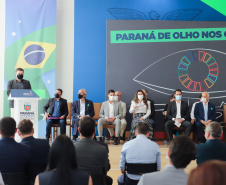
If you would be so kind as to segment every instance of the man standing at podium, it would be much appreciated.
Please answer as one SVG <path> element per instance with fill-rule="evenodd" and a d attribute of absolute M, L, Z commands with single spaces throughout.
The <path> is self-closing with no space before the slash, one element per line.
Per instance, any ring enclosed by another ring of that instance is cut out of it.
<path fill-rule="evenodd" d="M 17 68 L 16 71 L 15 76 L 16 74 L 16 79 L 8 81 L 7 90 L 7 95 L 9 96 L 11 93 L 11 89 L 31 89 L 31 86 L 29 81 L 24 79 L 23 78 L 24 74 L 24 70 L 21 68 Z M 15 118 L 14 117 L 14 100 L 9 100 L 9 106 L 11 110 L 11 117 Z"/>
<path fill-rule="evenodd" d="M 55 96 L 54 98 L 50 98 L 47 103 L 43 108 L 43 111 L 45 115 L 46 119 L 46 124 L 47 122 L 46 129 L 46 139 L 48 139 L 49 141 L 51 129 L 52 124 L 59 124 L 60 126 L 60 133 L 62 134 L 66 134 L 66 118 L 68 114 L 68 110 L 67 101 L 66 99 L 61 98 L 63 92 L 62 89 L 56 89 L 54 96 Z M 50 109 L 49 114 L 47 111 L 49 107 Z"/>

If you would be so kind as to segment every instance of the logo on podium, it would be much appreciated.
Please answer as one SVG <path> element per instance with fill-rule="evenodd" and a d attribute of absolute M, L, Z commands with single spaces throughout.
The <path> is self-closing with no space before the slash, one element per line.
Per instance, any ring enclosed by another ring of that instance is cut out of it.
<path fill-rule="evenodd" d="M 24 105 L 24 109 L 27 111 L 30 111 L 31 109 L 31 105 Z"/>

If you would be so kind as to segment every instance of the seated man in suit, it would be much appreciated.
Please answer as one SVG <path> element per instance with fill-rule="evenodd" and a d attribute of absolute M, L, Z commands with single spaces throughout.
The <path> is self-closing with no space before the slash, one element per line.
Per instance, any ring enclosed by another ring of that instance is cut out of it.
<path fill-rule="evenodd" d="M 142 90 L 144 93 L 148 101 L 150 101 L 151 105 L 151 113 L 149 117 L 152 129 L 153 128 L 155 127 L 155 123 L 154 119 L 155 111 L 154 101 L 149 99 L 148 98 L 148 90 L 146 89 L 142 89 Z"/>
<path fill-rule="evenodd" d="M 16 71 L 15 76 L 16 74 L 16 79 L 15 79 L 8 81 L 7 90 L 7 95 L 9 96 L 11 93 L 11 89 L 31 89 L 31 85 L 29 81 L 24 79 L 23 78 L 24 74 L 24 70 L 21 68 L 17 68 Z M 9 100 L 9 107 L 11 110 L 11 117 L 14 117 L 14 100 Z"/>
<path fill-rule="evenodd" d="M 210 122 L 215 120 L 216 116 L 216 114 L 215 105 L 209 102 L 209 93 L 207 92 L 203 92 L 202 95 L 201 102 L 195 105 L 195 111 L 194 115 L 195 114 L 197 130 L 198 142 L 201 142 L 202 138 L 202 127 L 203 125 L 207 126 Z"/>
<path fill-rule="evenodd" d="M 140 122 L 136 125 L 136 129 L 135 132 L 136 138 L 127 142 L 124 144 L 121 152 L 120 163 L 120 168 L 122 173 L 124 173 L 125 167 L 125 163 L 157 163 L 157 170 L 160 171 L 161 169 L 161 156 L 160 149 L 157 143 L 154 142 L 149 139 L 148 138 L 150 133 L 149 124 L 145 122 Z M 139 175 L 127 174 L 126 179 L 125 178 L 126 185 L 136 185 L 140 179 L 141 175 Z M 124 175 L 122 174 L 118 179 L 118 185 L 122 185 L 124 181 Z"/>
<path fill-rule="evenodd" d="M 190 161 L 194 159 L 196 151 L 195 145 L 194 144 L 192 140 L 186 136 L 178 136 L 172 140 L 169 147 L 168 156 L 168 163 L 164 170 L 160 172 L 155 172 L 151 173 L 143 174 L 138 184 L 139 185 L 153 184 L 162 185 L 166 184 L 169 185 L 185 185 L 187 184 L 188 174 L 186 174 L 184 170 L 190 162 Z"/>
<path fill-rule="evenodd" d="M 186 136 L 189 136 L 192 130 L 192 125 L 190 121 L 189 122 L 190 117 L 189 112 L 189 108 L 187 103 L 183 101 L 181 101 L 182 96 L 182 92 L 180 89 L 176 89 L 174 93 L 175 99 L 175 101 L 169 103 L 168 105 L 167 112 L 167 116 L 168 120 L 165 124 L 166 131 L 170 140 L 172 140 L 173 137 L 173 133 L 172 128 L 176 126 L 180 127 L 181 126 L 186 128 L 185 133 Z"/>
<path fill-rule="evenodd" d="M 18 125 L 18 133 L 21 138 L 22 139 L 21 144 L 28 146 L 30 149 L 30 151 L 33 169 L 32 167 L 32 180 L 34 183 L 35 178 L 38 174 L 39 173 L 43 172 L 46 168 L 47 164 L 49 151 L 50 147 L 49 142 L 45 139 L 37 139 L 33 137 L 34 131 L 33 127 L 33 123 L 29 120 L 27 119 L 23 119 L 25 120 L 21 120 Z"/>
<path fill-rule="evenodd" d="M 195 110 L 196 104 L 201 102 L 202 94 L 200 94 L 199 97 L 199 101 L 198 101 L 194 103 L 193 103 L 190 115 L 191 115 L 191 122 L 192 124 L 196 123 L 196 120 L 194 112 L 195 114 Z"/>
<path fill-rule="evenodd" d="M 114 145 L 118 145 L 118 139 L 120 132 L 121 126 L 121 122 L 120 120 L 122 116 L 122 112 L 121 103 L 116 101 L 114 101 L 115 91 L 111 89 L 111 90 L 108 91 L 108 96 L 109 100 L 102 103 L 100 112 L 99 114 L 100 118 L 98 121 L 98 133 L 100 137 L 100 139 L 102 139 L 103 133 L 103 125 L 107 125 L 111 124 L 116 125 L 115 130 L 115 134 L 116 136 L 114 141 Z M 111 135 L 111 136 L 112 137 L 114 135 Z M 111 134 L 113 133 L 109 133 Z"/>
<path fill-rule="evenodd" d="M 14 139 L 15 134 L 17 130 L 16 127 L 16 123 L 14 119 L 10 117 L 5 117 L 0 120 L 0 133 L 2 134 L 2 138 L 0 141 L 0 172 L 3 173 L 15 173 L 20 172 L 25 173 L 29 180 L 31 177 L 31 158 L 30 151 L 29 147 L 26 146 L 16 142 Z"/>
<path fill-rule="evenodd" d="M 126 103 L 121 101 L 121 92 L 119 91 L 117 91 L 115 92 L 114 101 L 122 103 L 121 104 L 122 110 L 121 125 L 120 138 L 122 141 L 124 133 L 124 132 L 126 128 L 127 124 L 127 122 L 125 118 L 126 118 L 126 111 L 127 113 L 126 107 Z M 108 129 L 111 136 L 114 136 L 113 128 L 110 128 Z M 114 138 L 115 137 L 111 138 L 114 139 Z"/>
<path fill-rule="evenodd" d="M 95 126 L 95 122 L 92 118 L 87 116 L 80 119 L 79 124 L 78 130 L 81 135 L 79 141 L 74 143 L 75 148 L 76 150 L 76 154 L 78 166 L 78 169 L 83 170 L 87 172 L 92 176 L 93 184 L 95 185 L 104 184 L 106 174 L 109 168 L 108 159 L 108 152 L 106 147 L 100 144 L 93 140 L 95 133 L 96 129 Z"/>
<path fill-rule="evenodd" d="M 94 109 L 93 102 L 87 99 L 86 100 L 87 92 L 85 89 L 80 89 L 78 92 L 78 98 L 79 100 L 74 101 L 72 105 L 71 112 L 72 118 L 73 136 L 73 140 L 77 140 L 76 139 L 78 136 L 78 123 L 80 119 L 86 116 L 93 117 L 95 114 Z"/>
<path fill-rule="evenodd" d="M 221 137 L 223 132 L 222 129 L 221 125 L 217 122 L 211 122 L 206 126 L 205 133 L 206 143 L 201 143 L 196 145 L 197 149 L 196 160 L 197 158 L 197 164 L 199 165 L 207 161 L 212 160 L 219 160 L 226 161 L 226 143 L 222 143 L 220 140 Z"/>
<path fill-rule="evenodd" d="M 52 124 L 59 124 L 60 126 L 60 132 L 61 134 L 65 134 L 66 132 L 66 118 L 68 114 L 68 110 L 67 101 L 66 99 L 61 98 L 63 92 L 62 89 L 56 89 L 54 96 L 55 96 L 54 98 L 50 98 L 47 103 L 43 108 L 43 111 L 47 120 L 46 131 L 46 137 L 48 141 L 50 137 L 51 128 Z M 49 107 L 50 109 L 49 114 L 47 111 Z"/>

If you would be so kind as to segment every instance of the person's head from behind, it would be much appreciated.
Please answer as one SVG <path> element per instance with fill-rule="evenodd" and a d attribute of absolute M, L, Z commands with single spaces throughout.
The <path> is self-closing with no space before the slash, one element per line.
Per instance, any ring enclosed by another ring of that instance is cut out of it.
<path fill-rule="evenodd" d="M 226 184 L 226 162 L 216 160 L 212 160 L 204 163 L 191 171 L 189 176 L 188 179 L 187 185 L 222 185 Z"/>
<path fill-rule="evenodd" d="M 18 133 L 21 138 L 32 136 L 33 136 L 34 133 L 33 124 L 30 120 L 26 119 L 24 119 L 20 121 L 18 125 Z"/>
<path fill-rule="evenodd" d="M 86 116 L 88 117 L 82 117 L 84 118 L 80 119 L 79 123 L 79 127 L 78 130 L 81 135 L 81 137 L 86 138 L 91 138 L 91 140 L 94 136 L 95 132 L 95 120 L 93 118 Z"/>
<path fill-rule="evenodd" d="M 210 123 L 206 126 L 205 131 L 205 137 L 207 140 L 214 139 L 220 139 L 223 133 L 223 131 L 221 125 L 217 122 L 215 121 Z"/>
<path fill-rule="evenodd" d="M 21 68 L 17 68 L 16 71 L 15 76 L 16 74 L 16 78 L 19 80 L 22 80 L 24 75 L 24 70 Z"/>
<path fill-rule="evenodd" d="M 176 167 L 174 168 L 185 168 L 190 162 L 190 161 L 194 159 L 196 154 L 196 149 L 195 145 L 191 139 L 189 137 L 185 136 L 178 136 L 172 140 L 169 147 L 169 159 L 171 163 Z"/>
<path fill-rule="evenodd" d="M 17 129 L 16 128 L 16 124 L 15 120 L 11 117 L 3 117 L 0 121 L 0 132 L 2 135 L 2 137 L 9 137 L 14 138 L 15 133 Z"/>
<path fill-rule="evenodd" d="M 49 152 L 49 160 L 47 168 L 47 171 L 54 170 L 56 169 L 58 171 L 59 175 L 59 183 L 57 184 L 70 184 L 70 171 L 76 169 L 77 169 L 76 153 L 75 148 L 70 138 L 65 135 L 61 135 L 57 137 L 53 142 Z"/>
<path fill-rule="evenodd" d="M 145 135 L 148 139 L 148 137 L 150 133 L 150 127 L 148 123 L 144 122 L 138 122 L 137 126 L 136 124 L 135 134 L 136 136 L 139 135 Z"/>

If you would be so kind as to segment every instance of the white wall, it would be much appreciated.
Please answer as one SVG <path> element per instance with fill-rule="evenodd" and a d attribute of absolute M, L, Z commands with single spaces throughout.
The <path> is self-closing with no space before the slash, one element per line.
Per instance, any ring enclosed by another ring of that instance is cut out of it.
<path fill-rule="evenodd" d="M 61 88 L 63 91 L 63 98 L 67 99 L 69 103 L 73 101 L 73 85 L 74 57 L 74 0 L 57 0 L 57 12 L 56 41 L 56 88 Z"/>
<path fill-rule="evenodd" d="M 5 0 L 0 0 L 0 70 L 1 68 L 0 73 L 0 119 L 3 115 L 3 109 L 4 87 L 4 56 L 5 40 Z"/>

